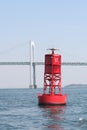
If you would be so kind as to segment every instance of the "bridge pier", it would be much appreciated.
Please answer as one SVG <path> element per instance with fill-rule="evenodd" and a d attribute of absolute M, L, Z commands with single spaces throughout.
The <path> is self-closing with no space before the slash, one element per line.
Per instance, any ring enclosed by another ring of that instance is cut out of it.
<path fill-rule="evenodd" d="M 33 65 L 33 88 L 37 88 L 36 81 L 36 68 L 35 63 L 31 64 Z"/>

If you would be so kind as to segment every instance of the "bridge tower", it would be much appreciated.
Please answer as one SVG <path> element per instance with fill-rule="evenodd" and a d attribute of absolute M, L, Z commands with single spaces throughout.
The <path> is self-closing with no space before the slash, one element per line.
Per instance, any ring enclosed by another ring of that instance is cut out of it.
<path fill-rule="evenodd" d="M 36 81 L 36 76 L 35 63 L 35 45 L 34 41 L 30 40 L 30 44 L 29 42 L 30 48 L 29 54 L 30 58 L 30 83 L 29 88 L 37 88 Z"/>

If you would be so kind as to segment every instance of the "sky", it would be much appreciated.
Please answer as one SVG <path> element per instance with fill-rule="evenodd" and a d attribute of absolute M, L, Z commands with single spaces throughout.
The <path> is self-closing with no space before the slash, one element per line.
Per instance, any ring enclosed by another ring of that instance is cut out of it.
<path fill-rule="evenodd" d="M 44 54 L 46 53 L 50 53 L 45 49 L 50 48 L 58 48 L 60 49 L 58 53 L 62 54 L 62 61 L 87 61 L 87 1 L 85 0 L 42 0 L 44 1 L 38 0 L 13 0 L 15 1 L 9 0 L 0 0 L 0 62 L 5 61 L 29 61 L 29 42 L 30 40 L 34 40 L 35 44 L 35 60 L 38 61 L 44 61 Z M 0 88 L 6 88 L 25 87 L 29 87 L 29 66 L 0 66 Z M 82 83 L 87 84 L 86 78 L 87 76 L 87 68 L 85 67 L 62 67 L 63 86 L 74 83 Z M 43 74 L 43 67 L 42 69 L 38 71 L 39 66 L 38 68 L 37 66 L 36 74 L 40 76 L 37 76 L 37 84 L 38 86 L 42 86 Z"/>

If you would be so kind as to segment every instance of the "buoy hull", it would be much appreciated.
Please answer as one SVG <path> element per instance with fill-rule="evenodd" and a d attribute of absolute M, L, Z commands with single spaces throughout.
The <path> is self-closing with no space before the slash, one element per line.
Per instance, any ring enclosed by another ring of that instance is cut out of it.
<path fill-rule="evenodd" d="M 43 95 L 39 94 L 38 95 L 38 104 L 41 105 L 66 105 L 67 97 L 67 96 L 65 93 L 64 95 L 60 94 L 41 94 Z"/>

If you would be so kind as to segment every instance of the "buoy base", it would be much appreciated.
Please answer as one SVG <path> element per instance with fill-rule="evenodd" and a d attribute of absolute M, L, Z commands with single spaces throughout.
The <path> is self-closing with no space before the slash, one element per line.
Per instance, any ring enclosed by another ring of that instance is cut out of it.
<path fill-rule="evenodd" d="M 38 105 L 66 105 L 67 97 L 67 96 L 65 93 L 64 95 L 60 94 L 41 94 L 43 95 L 39 94 L 38 95 Z"/>

